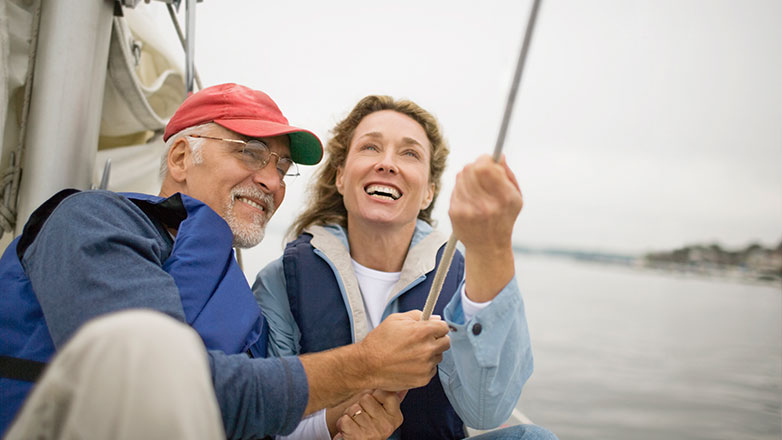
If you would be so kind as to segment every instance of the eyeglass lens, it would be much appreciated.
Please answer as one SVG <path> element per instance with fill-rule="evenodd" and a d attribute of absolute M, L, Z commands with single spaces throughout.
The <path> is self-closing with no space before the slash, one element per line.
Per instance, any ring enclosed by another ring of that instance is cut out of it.
<path fill-rule="evenodd" d="M 276 167 L 285 184 L 292 182 L 299 174 L 297 166 L 290 158 L 282 157 L 275 153 L 271 152 L 266 144 L 257 140 L 251 140 L 246 142 L 245 146 L 242 151 L 245 160 L 251 166 L 256 169 L 261 169 L 271 160 L 271 156 L 277 156 Z"/>

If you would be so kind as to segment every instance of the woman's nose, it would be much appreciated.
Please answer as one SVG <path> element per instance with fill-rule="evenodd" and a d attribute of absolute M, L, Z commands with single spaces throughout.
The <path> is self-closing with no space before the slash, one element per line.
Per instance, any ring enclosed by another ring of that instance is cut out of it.
<path fill-rule="evenodd" d="M 383 155 L 379 159 L 375 166 L 375 170 L 379 172 L 388 172 L 392 174 L 398 173 L 398 169 L 396 163 L 394 153 L 390 149 L 385 151 Z"/>

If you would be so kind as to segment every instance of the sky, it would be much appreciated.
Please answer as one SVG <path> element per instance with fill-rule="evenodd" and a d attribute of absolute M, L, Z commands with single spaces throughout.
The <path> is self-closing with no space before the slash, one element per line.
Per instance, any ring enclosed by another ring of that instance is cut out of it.
<path fill-rule="evenodd" d="M 733 249 L 755 242 L 774 246 L 782 240 L 782 2 L 776 0 L 596 0 L 543 0 L 505 146 L 506 156 L 522 187 L 525 205 L 514 230 L 514 243 L 526 246 L 632 253 L 669 249 L 688 244 L 716 242 Z M 205 86 L 232 81 L 265 91 L 275 99 L 292 124 L 310 129 L 325 142 L 333 125 L 346 115 L 359 99 L 369 94 L 386 94 L 415 101 L 438 117 L 452 151 L 434 214 L 442 230 L 451 231 L 446 209 L 457 171 L 494 148 L 531 1 L 515 1 L 273 2 L 254 0 L 206 0 L 198 4 L 195 63 Z M 269 238 L 258 252 L 280 253 L 280 236 L 305 203 L 306 185 L 315 167 L 302 167 L 303 175 L 290 187 L 283 204 L 269 226 Z"/>

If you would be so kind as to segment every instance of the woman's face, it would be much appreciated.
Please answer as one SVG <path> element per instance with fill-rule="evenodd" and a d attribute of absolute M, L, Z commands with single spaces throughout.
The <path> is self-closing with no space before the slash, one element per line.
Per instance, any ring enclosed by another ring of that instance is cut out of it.
<path fill-rule="evenodd" d="M 337 171 L 336 186 L 343 198 L 348 215 L 348 222 L 351 227 L 361 224 L 376 227 L 409 226 L 415 222 L 420 210 L 425 209 L 432 201 L 435 186 L 429 180 L 431 145 L 422 126 L 410 117 L 392 110 L 383 110 L 366 115 L 355 129 L 344 166 Z"/>

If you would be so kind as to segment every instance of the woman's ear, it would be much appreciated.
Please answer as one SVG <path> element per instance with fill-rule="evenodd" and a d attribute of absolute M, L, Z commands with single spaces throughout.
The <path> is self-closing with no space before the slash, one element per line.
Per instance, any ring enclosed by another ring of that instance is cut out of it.
<path fill-rule="evenodd" d="M 424 210 L 428 208 L 432 201 L 434 196 L 435 187 L 434 183 L 430 183 L 429 186 L 427 193 L 424 198 L 422 202 L 421 210 Z"/>
<path fill-rule="evenodd" d="M 343 173 L 343 169 L 342 167 L 338 167 L 336 173 L 335 185 L 336 187 L 338 192 L 342 195 L 344 195 L 343 191 L 344 183 Z"/>

